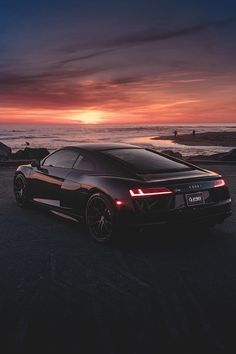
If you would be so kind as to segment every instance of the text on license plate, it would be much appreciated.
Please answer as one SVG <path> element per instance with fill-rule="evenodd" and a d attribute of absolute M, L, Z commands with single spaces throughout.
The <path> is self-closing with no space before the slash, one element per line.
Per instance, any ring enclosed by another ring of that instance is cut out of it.
<path fill-rule="evenodd" d="M 202 192 L 198 192 L 196 193 L 186 194 L 186 201 L 188 206 L 191 206 L 204 204 L 204 199 L 203 194 Z"/>

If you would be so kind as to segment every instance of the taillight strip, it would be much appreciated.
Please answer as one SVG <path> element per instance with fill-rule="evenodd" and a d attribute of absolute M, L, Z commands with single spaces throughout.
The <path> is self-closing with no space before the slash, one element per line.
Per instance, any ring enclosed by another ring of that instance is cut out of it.
<path fill-rule="evenodd" d="M 130 189 L 129 192 L 132 198 L 133 197 L 137 197 L 150 196 L 161 195 L 172 194 L 173 192 L 167 188 L 165 187 L 158 187 L 156 188 L 143 188 L 145 189 L 140 188 Z"/>
<path fill-rule="evenodd" d="M 214 185 L 215 189 L 217 187 L 222 187 L 226 185 L 225 181 L 223 180 L 225 179 L 218 179 L 220 180 L 216 180 L 214 181 Z"/>

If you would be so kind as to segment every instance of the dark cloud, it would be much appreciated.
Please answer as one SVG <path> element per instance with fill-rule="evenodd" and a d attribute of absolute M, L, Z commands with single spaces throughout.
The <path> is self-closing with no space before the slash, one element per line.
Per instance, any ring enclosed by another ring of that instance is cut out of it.
<path fill-rule="evenodd" d="M 92 104 L 98 100 L 100 93 L 102 96 L 108 85 L 105 82 L 88 84 L 84 83 L 89 75 L 96 74 L 106 69 L 101 66 L 97 67 L 83 68 L 77 69 L 77 68 L 49 70 L 36 74 L 22 74 L 11 72 L 0 72 L 0 103 L 2 106 L 13 105 L 20 107 L 32 107 L 56 109 L 59 108 L 63 109 L 81 107 Z M 106 92 L 106 98 L 110 95 Z"/>
<path fill-rule="evenodd" d="M 45 71 L 41 73 L 37 74 L 29 74 L 7 73 L 4 72 L 0 73 L 0 91 L 1 89 L 5 90 L 8 87 L 15 87 L 37 85 L 43 85 L 52 83 L 56 82 L 59 83 L 64 80 L 69 79 L 78 78 L 82 78 L 102 71 L 107 69 L 101 66 L 100 67 L 80 68 L 72 68 L 72 69 Z"/>
<path fill-rule="evenodd" d="M 85 55 L 77 56 L 72 57 L 61 61 L 60 60 L 59 64 L 69 64 L 75 62 L 81 61 L 89 59 L 92 59 L 114 51 L 114 49 L 108 49 L 106 50 L 96 51 Z"/>
<path fill-rule="evenodd" d="M 227 18 L 215 21 L 211 21 L 177 29 L 171 30 L 160 31 L 159 29 L 153 28 L 147 30 L 125 35 L 119 38 L 117 38 L 107 41 L 102 42 L 102 41 L 94 43 L 91 50 L 88 54 L 69 57 L 66 59 L 62 60 L 57 63 L 58 66 L 69 64 L 76 62 L 92 59 L 114 52 L 120 49 L 125 48 L 142 45 L 148 43 L 161 41 L 193 35 L 206 31 L 210 29 L 224 28 L 232 24 L 236 23 L 236 17 Z M 68 56 L 73 52 L 80 52 L 81 49 L 79 45 L 75 43 L 64 49 Z M 92 48 L 101 48 L 101 50 L 93 50 Z"/>
<path fill-rule="evenodd" d="M 122 85 L 131 84 L 143 81 L 141 77 L 133 76 L 129 76 L 123 77 L 125 76 L 118 78 L 116 78 L 114 79 L 109 82 L 112 85 Z"/>
<path fill-rule="evenodd" d="M 132 45 L 139 45 L 144 44 L 149 42 L 153 42 L 171 39 L 186 36 L 193 35 L 206 30 L 213 28 L 221 28 L 226 27 L 236 22 L 236 17 L 232 17 L 226 19 L 204 23 L 198 24 L 191 26 L 174 30 L 162 31 L 153 28 L 142 32 L 139 32 L 116 39 L 107 43 L 107 46 L 124 47 Z"/>

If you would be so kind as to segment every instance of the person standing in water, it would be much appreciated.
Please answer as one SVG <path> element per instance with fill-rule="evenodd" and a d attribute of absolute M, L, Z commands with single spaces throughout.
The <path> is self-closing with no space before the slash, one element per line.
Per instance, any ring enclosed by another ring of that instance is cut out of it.
<path fill-rule="evenodd" d="M 178 134 L 177 130 L 175 130 L 174 133 L 175 138 L 176 138 Z"/>

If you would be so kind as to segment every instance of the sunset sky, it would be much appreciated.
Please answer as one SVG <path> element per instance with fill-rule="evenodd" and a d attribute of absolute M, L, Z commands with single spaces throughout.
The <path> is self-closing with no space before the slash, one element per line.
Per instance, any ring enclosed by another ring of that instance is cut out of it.
<path fill-rule="evenodd" d="M 1 2 L 0 21 L 0 123 L 218 123 L 229 122 L 236 123 L 236 0 L 177 0 L 121 0 L 114 2 L 110 0 L 93 1 L 89 0 L 6 0 Z"/>

